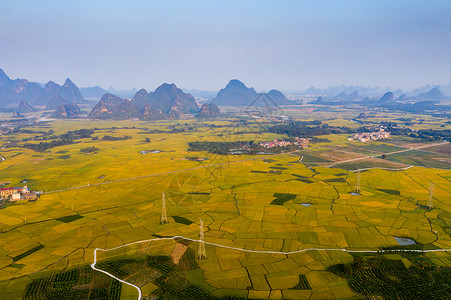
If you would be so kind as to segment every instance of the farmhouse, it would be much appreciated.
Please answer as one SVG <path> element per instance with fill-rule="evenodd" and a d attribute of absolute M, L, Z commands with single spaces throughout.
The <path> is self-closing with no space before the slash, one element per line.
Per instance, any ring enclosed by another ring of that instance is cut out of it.
<path fill-rule="evenodd" d="M 34 200 L 38 197 L 36 193 L 32 193 L 27 186 L 22 186 L 24 187 L 15 187 L 3 188 L 0 190 L 0 194 L 1 198 L 8 198 L 12 201 L 23 200 Z"/>

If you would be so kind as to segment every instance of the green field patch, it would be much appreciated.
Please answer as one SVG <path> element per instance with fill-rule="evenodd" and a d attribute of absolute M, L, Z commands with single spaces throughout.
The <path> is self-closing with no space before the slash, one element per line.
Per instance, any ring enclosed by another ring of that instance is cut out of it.
<path fill-rule="evenodd" d="M 378 297 L 385 299 L 451 299 L 451 290 L 449 287 L 449 279 L 451 275 L 451 268 L 435 266 L 424 254 L 416 253 L 399 254 L 404 257 L 403 260 L 389 260 L 382 255 L 372 256 L 354 256 L 354 261 L 350 264 L 339 264 L 328 267 L 328 270 L 336 275 L 347 279 L 350 288 L 356 292 L 369 298 Z M 408 262 L 408 270 L 404 261 Z"/>
<path fill-rule="evenodd" d="M 377 190 L 388 194 L 395 195 L 400 195 L 400 191 L 391 189 L 375 189 Z"/>
<path fill-rule="evenodd" d="M 301 175 L 295 174 L 290 174 L 293 176 L 300 178 L 309 178 L 309 177 Z"/>
<path fill-rule="evenodd" d="M 267 172 L 266 171 L 252 170 L 251 169 L 250 173 L 256 173 L 267 174 Z"/>
<path fill-rule="evenodd" d="M 309 184 L 309 183 L 313 183 L 314 181 L 304 178 L 299 178 L 295 180 L 299 181 Z"/>
<path fill-rule="evenodd" d="M 285 193 L 274 193 L 274 195 L 273 196 L 277 198 L 270 203 L 270 204 L 277 205 L 282 205 L 286 202 L 295 199 L 297 195 L 293 194 Z"/>
<path fill-rule="evenodd" d="M 345 178 L 333 178 L 324 180 L 323 181 L 328 183 L 331 182 L 347 182 Z"/>
<path fill-rule="evenodd" d="M 270 159 L 263 159 L 263 162 L 267 163 L 271 163 L 276 162 L 276 160 Z"/>
<path fill-rule="evenodd" d="M 338 149 L 340 150 L 352 152 L 368 155 L 376 155 L 380 153 L 379 151 L 373 151 L 370 149 L 365 149 L 368 148 L 364 146 L 360 147 L 355 145 L 350 145 L 346 147 L 339 147 Z"/>
<path fill-rule="evenodd" d="M 310 290 L 312 289 L 305 275 L 304 274 L 300 274 L 302 275 L 299 275 L 299 280 L 298 284 L 297 284 L 290 290 Z"/>
<path fill-rule="evenodd" d="M 193 284 L 202 288 L 207 292 L 209 293 L 215 290 L 216 288 L 209 284 L 205 279 L 202 269 L 197 268 L 189 271 L 186 271 L 185 275 L 188 280 Z"/>
<path fill-rule="evenodd" d="M 445 161 L 440 160 L 445 156 L 435 153 L 431 153 L 422 151 L 414 150 L 410 150 L 412 151 L 407 151 L 399 153 L 391 154 L 387 155 L 386 159 L 390 161 L 397 162 L 409 165 L 421 166 L 446 169 L 451 169 L 451 164 Z"/>
<path fill-rule="evenodd" d="M 55 152 L 55 154 L 64 154 L 68 152 L 67 150 L 62 150 Z"/>
<path fill-rule="evenodd" d="M 367 144 L 363 145 L 363 144 L 358 146 L 362 148 L 363 149 L 370 150 L 384 153 L 388 153 L 403 150 L 407 148 L 399 147 L 395 146 L 386 144 Z"/>
<path fill-rule="evenodd" d="M 184 224 L 187 225 L 191 225 L 193 222 L 185 218 L 178 216 L 172 216 L 172 217 L 176 223 Z"/>
<path fill-rule="evenodd" d="M 326 159 L 314 154 L 318 154 L 322 152 L 301 152 L 301 156 L 300 154 L 299 158 L 303 157 L 301 163 L 312 163 L 310 162 L 323 163 L 332 162 L 332 160 Z"/>
<path fill-rule="evenodd" d="M 69 215 L 71 216 L 66 216 L 58 218 L 55 220 L 60 221 L 66 223 L 72 222 L 79 219 L 83 218 L 83 216 L 81 215 Z"/>
<path fill-rule="evenodd" d="M 333 175 L 338 177 L 341 176 L 345 176 L 348 174 L 346 173 L 336 173 L 338 174 L 335 174 Z"/>
<path fill-rule="evenodd" d="M 44 246 L 40 244 L 39 245 L 14 257 L 12 257 L 13 261 L 14 262 L 19 261 L 19 260 L 24 258 L 43 248 L 44 248 Z"/>
<path fill-rule="evenodd" d="M 272 166 L 270 166 L 270 169 L 282 170 L 286 170 L 288 168 L 284 167 Z"/>
<path fill-rule="evenodd" d="M 119 300 L 121 293 L 121 283 L 105 274 L 99 272 L 95 272 L 89 265 L 84 267 L 73 269 L 63 272 L 45 276 L 35 279 L 27 285 L 23 293 L 23 300 L 46 299 L 106 299 Z"/>
<path fill-rule="evenodd" d="M 20 269 L 26 266 L 25 264 L 21 264 L 13 263 L 9 265 L 8 266 L 8 267 Z"/>
<path fill-rule="evenodd" d="M 57 159 L 65 159 L 63 160 L 68 159 L 72 157 L 69 155 L 60 155 L 62 156 L 58 156 Z"/>

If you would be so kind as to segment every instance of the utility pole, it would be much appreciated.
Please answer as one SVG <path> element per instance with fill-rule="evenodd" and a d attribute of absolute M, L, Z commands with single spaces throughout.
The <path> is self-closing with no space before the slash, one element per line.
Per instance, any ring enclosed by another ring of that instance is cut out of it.
<path fill-rule="evenodd" d="M 162 193 L 162 210 L 160 224 L 165 224 L 169 223 L 167 219 L 167 211 L 165 203 L 165 196 L 163 191 Z"/>
<path fill-rule="evenodd" d="M 198 259 L 201 260 L 207 259 L 204 240 L 204 231 L 203 222 L 201 218 L 199 218 L 200 222 L 200 230 L 199 237 L 200 239 L 198 253 Z"/>

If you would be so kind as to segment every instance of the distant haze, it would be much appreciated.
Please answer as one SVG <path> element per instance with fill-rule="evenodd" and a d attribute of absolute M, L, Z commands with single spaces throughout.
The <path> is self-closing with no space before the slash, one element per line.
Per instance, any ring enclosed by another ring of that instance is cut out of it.
<path fill-rule="evenodd" d="M 152 90 L 164 82 L 175 83 L 180 87 L 219 91 L 230 79 L 237 78 L 259 91 L 275 88 L 282 90 L 301 90 L 313 86 L 318 88 L 338 85 L 389 86 L 395 88 L 413 88 L 428 84 L 442 84 L 451 82 L 451 1 L 444 0 L 420 1 L 413 0 L 347 1 L 269 1 L 259 0 L 237 1 L 78 1 L 45 0 L 39 1 L 1 0 L 0 5 L 0 65 L 11 78 L 21 77 L 40 82 L 52 80 L 62 84 L 67 76 L 80 87 L 99 85 L 107 89 L 112 86 L 117 89 L 144 88 Z"/>

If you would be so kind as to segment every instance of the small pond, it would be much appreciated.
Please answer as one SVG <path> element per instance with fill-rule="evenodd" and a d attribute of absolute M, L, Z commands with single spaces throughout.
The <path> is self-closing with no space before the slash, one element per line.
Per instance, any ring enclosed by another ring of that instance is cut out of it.
<path fill-rule="evenodd" d="M 398 244 L 403 246 L 412 245 L 416 244 L 415 240 L 409 238 L 397 237 L 396 236 L 394 237 L 395 239 L 398 243 Z"/>

